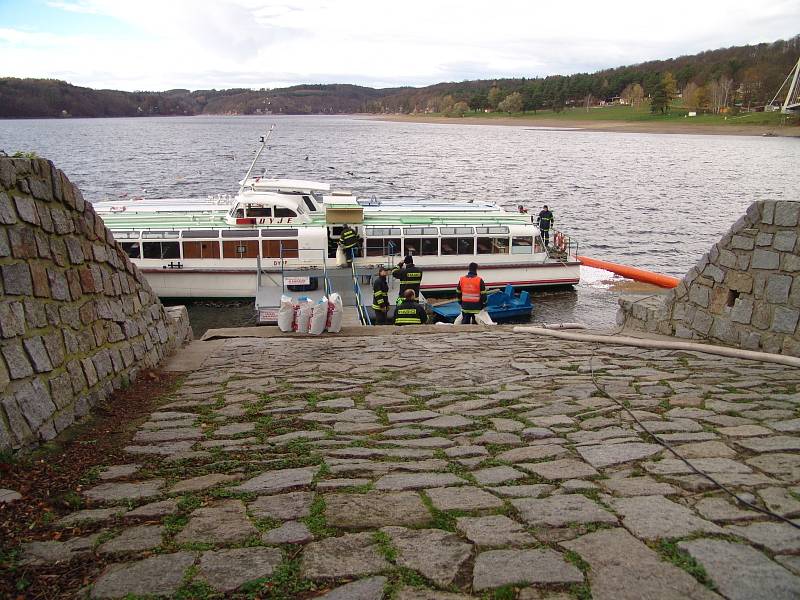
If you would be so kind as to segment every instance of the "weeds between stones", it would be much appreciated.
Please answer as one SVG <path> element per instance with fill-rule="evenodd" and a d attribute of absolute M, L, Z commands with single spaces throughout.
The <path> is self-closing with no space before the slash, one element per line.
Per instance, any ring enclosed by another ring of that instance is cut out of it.
<path fill-rule="evenodd" d="M 716 589 L 716 586 L 710 578 L 702 565 L 698 562 L 689 554 L 679 549 L 675 540 L 659 540 L 655 545 L 656 551 L 666 560 L 685 571 L 705 586 L 712 590 Z"/>

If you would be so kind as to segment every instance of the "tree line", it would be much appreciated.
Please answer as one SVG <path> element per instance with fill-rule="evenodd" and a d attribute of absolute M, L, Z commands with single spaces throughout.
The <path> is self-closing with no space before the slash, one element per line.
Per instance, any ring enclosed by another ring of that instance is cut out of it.
<path fill-rule="evenodd" d="M 736 108 L 747 109 L 763 106 L 769 102 L 800 55 L 799 35 L 790 39 L 756 45 L 738 46 L 589 73 L 531 78 L 480 80 L 445 83 L 419 88 L 408 87 L 380 89 L 344 84 L 295 86 L 277 89 L 171 90 L 164 92 L 126 92 L 86 88 L 51 79 L 0 78 L 0 118 L 53 117 L 98 117 L 217 114 L 314 114 L 435 112 L 458 117 L 470 111 L 533 112 L 544 109 L 559 112 L 570 106 L 588 106 L 616 98 L 637 107 L 648 98 L 653 112 L 667 112 L 674 98 L 681 94 L 685 108 L 715 112 Z"/>

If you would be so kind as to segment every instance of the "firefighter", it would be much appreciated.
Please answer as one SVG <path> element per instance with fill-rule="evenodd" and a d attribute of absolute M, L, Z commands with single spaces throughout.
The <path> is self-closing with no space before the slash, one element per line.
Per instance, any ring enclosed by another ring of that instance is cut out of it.
<path fill-rule="evenodd" d="M 420 325 L 426 323 L 428 318 L 425 310 L 420 303 L 416 301 L 416 297 L 412 289 L 407 289 L 404 294 L 403 300 L 397 307 L 395 311 L 395 325 L 401 326 L 408 325 Z"/>
<path fill-rule="evenodd" d="M 393 278 L 400 280 L 400 284 L 399 295 L 397 299 L 398 304 L 402 301 L 407 290 L 412 290 L 416 298 L 419 294 L 423 271 L 419 267 L 415 266 L 411 255 L 407 255 L 402 263 L 398 264 L 392 271 Z"/>
<path fill-rule="evenodd" d="M 356 254 L 357 248 L 360 241 L 357 233 L 348 224 L 344 224 L 339 237 L 339 243 L 344 250 L 348 266 L 350 266 Z"/>
<path fill-rule="evenodd" d="M 388 295 L 387 269 L 384 267 L 380 267 L 378 273 L 378 277 L 376 277 L 373 283 L 373 300 L 372 307 L 375 313 L 375 325 L 386 325 L 389 306 Z"/>
<path fill-rule="evenodd" d="M 474 261 L 468 265 L 468 273 L 460 278 L 457 288 L 458 300 L 461 306 L 462 316 L 462 324 L 476 323 L 475 319 L 475 315 L 481 311 L 486 305 L 486 289 L 484 281 L 477 274 L 478 266 Z"/>
<path fill-rule="evenodd" d="M 542 240 L 546 248 L 549 244 L 549 233 L 554 223 L 554 215 L 549 209 L 547 205 L 544 205 L 537 218 L 537 224 L 540 230 Z"/>

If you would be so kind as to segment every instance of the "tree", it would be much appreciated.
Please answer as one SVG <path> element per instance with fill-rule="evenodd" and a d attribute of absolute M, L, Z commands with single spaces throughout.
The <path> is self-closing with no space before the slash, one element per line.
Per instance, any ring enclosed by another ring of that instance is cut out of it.
<path fill-rule="evenodd" d="M 463 101 L 459 101 L 452 106 L 448 112 L 446 112 L 446 116 L 451 117 L 463 117 L 465 113 L 469 110 L 469 105 Z"/>
<path fill-rule="evenodd" d="M 523 102 L 522 95 L 518 92 L 513 92 L 497 105 L 498 110 L 509 113 L 515 113 L 522 112 L 523 108 Z"/>
<path fill-rule="evenodd" d="M 650 112 L 654 114 L 658 112 L 664 114 L 669 111 L 670 100 L 662 80 L 655 87 L 651 96 Z"/>
<path fill-rule="evenodd" d="M 475 93 L 470 99 L 469 104 L 469 108 L 474 111 L 478 111 L 482 110 L 488 106 L 488 96 L 486 92 L 481 90 L 481 91 Z"/>
<path fill-rule="evenodd" d="M 677 92 L 678 88 L 677 83 L 674 77 L 671 72 L 666 72 L 662 79 L 662 83 L 669 102 L 673 101 L 677 96 Z"/>
<path fill-rule="evenodd" d="M 501 89 L 497 86 L 493 86 L 489 91 L 487 100 L 490 108 L 494 110 L 498 108 L 499 103 L 504 99 L 504 95 Z"/>
<path fill-rule="evenodd" d="M 692 108 L 696 109 L 700 107 L 699 101 L 700 99 L 700 87 L 693 82 L 689 82 L 684 88 L 682 94 L 684 107 L 688 109 Z"/>

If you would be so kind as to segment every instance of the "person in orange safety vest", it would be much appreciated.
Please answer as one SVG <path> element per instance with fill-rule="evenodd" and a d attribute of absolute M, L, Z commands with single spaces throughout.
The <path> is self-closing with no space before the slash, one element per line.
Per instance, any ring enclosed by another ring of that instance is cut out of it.
<path fill-rule="evenodd" d="M 478 313 L 485 307 L 487 294 L 484 281 L 477 275 L 478 265 L 473 262 L 469 264 L 469 270 L 467 275 L 461 277 L 457 286 L 458 300 L 461 306 L 462 316 L 462 324 L 476 323 L 475 316 Z"/>

